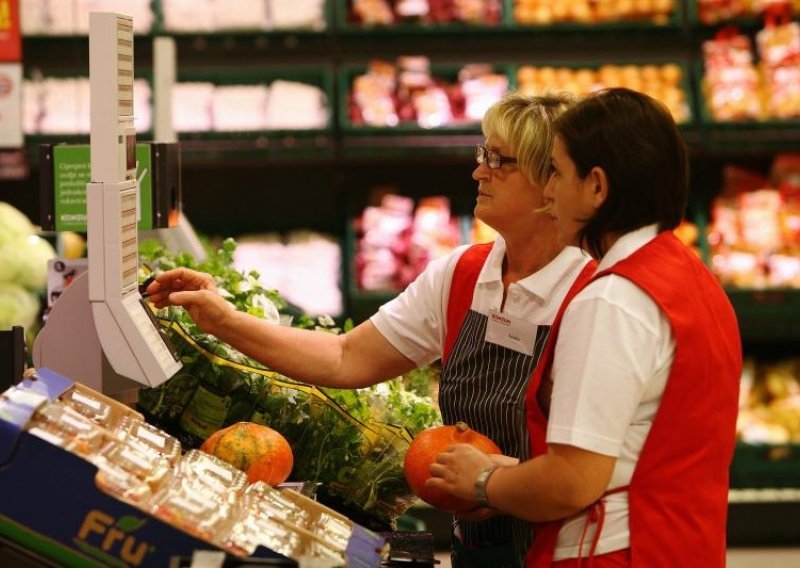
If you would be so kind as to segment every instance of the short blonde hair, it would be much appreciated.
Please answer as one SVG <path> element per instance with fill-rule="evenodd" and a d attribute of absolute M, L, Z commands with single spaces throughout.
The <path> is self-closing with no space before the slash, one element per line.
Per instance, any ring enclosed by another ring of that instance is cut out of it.
<path fill-rule="evenodd" d="M 553 124 L 556 118 L 576 101 L 575 97 L 568 93 L 549 94 L 538 96 L 526 96 L 513 93 L 507 95 L 488 109 L 482 120 L 482 130 L 485 137 L 493 136 L 500 140 L 516 158 L 518 166 L 528 180 L 541 186 L 547 183 L 549 176 L 552 148 L 555 135 Z"/>

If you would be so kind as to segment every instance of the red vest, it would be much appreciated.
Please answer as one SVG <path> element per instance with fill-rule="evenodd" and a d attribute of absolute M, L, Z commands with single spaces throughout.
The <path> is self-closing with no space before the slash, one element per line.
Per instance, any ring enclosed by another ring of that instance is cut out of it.
<path fill-rule="evenodd" d="M 483 266 L 493 246 L 492 242 L 472 246 L 463 252 L 456 264 L 452 277 L 447 310 L 446 330 L 442 358 L 442 367 L 445 364 L 454 346 L 467 313 L 470 308 L 474 293 L 474 289 Z"/>
<path fill-rule="evenodd" d="M 736 317 L 726 295 L 714 277 L 698 258 L 670 232 L 663 232 L 652 241 L 606 271 L 596 274 L 592 280 L 614 273 L 632 281 L 654 300 L 669 320 L 676 342 L 675 356 L 662 400 L 629 486 L 631 560 L 633 566 L 652 567 L 712 568 L 725 566 L 726 522 L 730 464 L 735 444 L 735 428 L 742 363 L 741 346 Z M 549 343 L 536 370 L 527 395 L 528 423 L 531 434 L 533 457 L 546 452 L 547 421 L 535 398 L 544 372 L 550 370 L 563 311 L 579 290 L 574 287 L 565 300 L 554 323 Z M 561 521 L 537 524 L 536 538 L 527 558 L 527 567 L 543 568 L 550 565 Z"/>

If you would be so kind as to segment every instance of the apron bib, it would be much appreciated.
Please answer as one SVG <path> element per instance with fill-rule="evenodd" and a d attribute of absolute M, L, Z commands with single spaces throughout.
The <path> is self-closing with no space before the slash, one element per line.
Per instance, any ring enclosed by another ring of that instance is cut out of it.
<path fill-rule="evenodd" d="M 524 398 L 529 380 L 548 338 L 550 326 L 538 326 L 534 352 L 528 355 L 484 341 L 488 317 L 470 309 L 476 282 L 493 245 L 485 244 L 471 247 L 465 251 L 455 267 L 450 292 L 447 315 L 447 332 L 442 356 L 443 366 L 440 384 L 439 401 L 444 423 L 451 424 L 463 419 L 472 428 L 493 439 L 506 455 L 527 459 L 529 454 L 529 441 L 525 416 Z M 532 524 L 506 516 L 497 516 L 482 522 L 454 521 L 452 559 L 454 568 L 491 567 L 515 568 L 523 565 L 525 553 L 532 540 Z"/>
<path fill-rule="evenodd" d="M 494 440 L 505 455 L 517 457 L 523 461 L 529 458 L 529 441 L 525 416 L 524 396 L 529 380 L 548 337 L 551 326 L 538 326 L 534 354 L 528 355 L 484 341 L 488 317 L 470 309 L 465 318 L 454 346 L 441 374 L 439 402 L 444 424 L 465 421 L 470 427 Z M 455 521 L 454 526 L 460 536 L 453 551 L 454 566 L 503 566 L 514 567 L 523 565 L 525 554 L 532 541 L 532 523 L 506 516 L 496 516 L 481 522 Z M 501 545 L 507 550 L 497 550 Z"/>

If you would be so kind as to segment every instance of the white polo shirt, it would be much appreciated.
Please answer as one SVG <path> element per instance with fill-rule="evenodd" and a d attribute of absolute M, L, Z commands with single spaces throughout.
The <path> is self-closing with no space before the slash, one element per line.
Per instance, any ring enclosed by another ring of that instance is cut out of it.
<path fill-rule="evenodd" d="M 553 385 L 547 442 L 569 445 L 618 458 L 608 489 L 628 485 L 660 403 L 674 358 L 675 340 L 667 317 L 644 291 L 625 278 L 612 274 L 591 283 L 575 297 L 565 312 L 556 346 L 552 371 Z M 611 552 L 629 547 L 628 494 L 624 492 L 607 496 L 605 523 L 596 553 Z M 658 229 L 653 225 L 625 234 L 611 248 L 599 264 L 599 272 L 624 259 L 656 237 Z M 559 534 L 554 560 L 577 557 L 586 514 L 579 514 L 566 520 Z M 597 524 L 592 524 L 585 538 L 583 555 L 587 554 Z M 675 274 L 665 274 L 664 278 L 680 278 Z"/>
<path fill-rule="evenodd" d="M 447 308 L 452 278 L 456 263 L 468 246 L 461 246 L 448 255 L 433 261 L 398 297 L 382 306 L 370 320 L 384 337 L 404 355 L 421 367 L 441 357 L 446 331 Z M 573 282 L 590 258 L 577 247 L 566 247 L 547 265 L 535 273 L 510 285 L 503 312 L 538 325 L 551 325 L 562 301 Z M 474 310 L 486 316 L 492 308 L 500 310 L 503 295 L 502 268 L 506 247 L 504 240 L 498 236 L 478 277 L 471 306 Z"/>

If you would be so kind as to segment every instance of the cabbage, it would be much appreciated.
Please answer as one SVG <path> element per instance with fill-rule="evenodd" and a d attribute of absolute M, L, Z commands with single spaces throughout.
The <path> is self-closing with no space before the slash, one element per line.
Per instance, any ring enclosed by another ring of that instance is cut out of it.
<path fill-rule="evenodd" d="M 40 290 L 45 288 L 47 280 L 47 262 L 55 257 L 55 252 L 52 246 L 45 240 L 35 235 L 30 235 L 11 240 L 0 246 L 0 282 L 12 282 L 31 290 Z"/>
<path fill-rule="evenodd" d="M 39 300 L 37 296 L 18 285 L 13 283 L 0 283 L 0 330 L 10 329 L 12 326 L 19 325 L 29 329 L 35 323 L 39 310 Z"/>
<path fill-rule="evenodd" d="M 19 238 L 26 237 L 35 233 L 35 228 L 25 215 L 9 204 L 4 202 L 0 202 L 0 248 L 8 242 L 18 240 Z"/>

